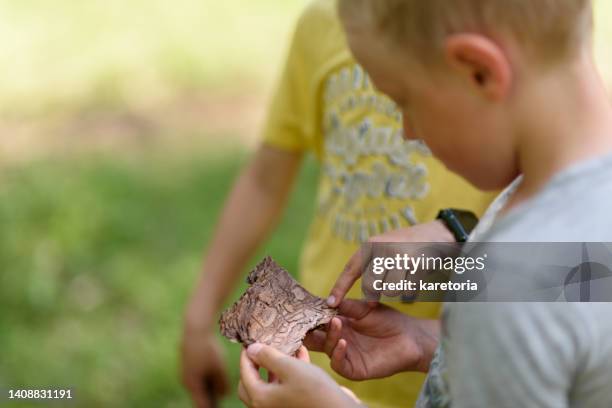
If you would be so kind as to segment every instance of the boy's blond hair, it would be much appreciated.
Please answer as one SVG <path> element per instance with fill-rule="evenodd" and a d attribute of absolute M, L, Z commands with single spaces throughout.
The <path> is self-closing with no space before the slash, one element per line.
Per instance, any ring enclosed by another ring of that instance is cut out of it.
<path fill-rule="evenodd" d="M 352 24 L 365 25 L 375 30 L 396 45 L 403 45 L 417 52 L 420 60 L 431 60 L 438 56 L 445 37 L 453 32 L 473 32 L 488 35 L 494 38 L 500 35 L 509 35 L 517 41 L 526 54 L 542 63 L 553 63 L 566 59 L 577 52 L 585 41 L 589 39 L 592 29 L 591 0 L 339 0 L 339 11 L 342 19 Z"/>

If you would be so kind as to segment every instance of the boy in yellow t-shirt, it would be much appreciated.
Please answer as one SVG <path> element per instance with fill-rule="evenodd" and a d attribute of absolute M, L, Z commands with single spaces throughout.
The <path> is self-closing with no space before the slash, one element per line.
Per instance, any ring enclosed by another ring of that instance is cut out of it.
<path fill-rule="evenodd" d="M 260 148 L 235 185 L 207 254 L 202 277 L 187 310 L 183 343 L 183 375 L 185 384 L 198 406 L 206 406 L 208 395 L 203 383 L 209 384 L 213 392 L 221 393 L 225 390 L 224 367 L 214 335 L 218 311 L 257 246 L 267 235 L 281 212 L 303 154 L 313 151 L 321 165 L 315 214 L 301 258 L 300 279 L 307 289 L 320 296 L 326 296 L 350 257 L 361 243 L 379 234 L 428 222 L 423 229 L 415 229 L 415 241 L 431 241 L 453 238 L 441 223 L 433 222 L 440 209 L 451 207 L 465 209 L 481 214 L 494 195 L 480 193 L 437 161 L 421 141 L 403 141 L 401 115 L 392 101 L 375 90 L 366 73 L 351 57 L 332 0 L 316 0 L 306 9 L 298 22 L 282 77 L 268 116 Z M 418 373 L 404 373 L 394 377 L 365 383 L 354 383 L 335 377 L 371 406 L 382 407 L 405 406 L 416 399 L 424 377 Z M 437 317 L 440 306 L 431 302 L 401 306 L 402 311 L 417 317 Z M 328 359 L 322 355 L 314 361 L 330 371 Z"/>

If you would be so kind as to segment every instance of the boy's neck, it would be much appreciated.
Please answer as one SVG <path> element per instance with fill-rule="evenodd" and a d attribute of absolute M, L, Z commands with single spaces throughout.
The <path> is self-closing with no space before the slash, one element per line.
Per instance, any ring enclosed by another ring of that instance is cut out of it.
<path fill-rule="evenodd" d="M 507 207 L 511 207 L 533 196 L 557 173 L 577 163 L 612 152 L 612 107 L 610 99 L 590 57 L 586 56 L 569 68 L 531 78 L 529 86 L 524 86 L 521 93 L 517 98 L 517 116 L 519 120 L 516 143 L 518 155 L 518 165 L 525 178 Z"/>

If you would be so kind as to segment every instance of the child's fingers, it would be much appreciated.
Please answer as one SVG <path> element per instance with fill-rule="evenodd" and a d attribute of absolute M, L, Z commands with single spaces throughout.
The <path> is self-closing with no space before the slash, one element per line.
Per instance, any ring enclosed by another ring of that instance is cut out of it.
<path fill-rule="evenodd" d="M 369 254 L 365 252 L 362 248 L 355 253 L 350 259 L 332 289 L 330 295 L 327 300 L 328 305 L 335 308 L 344 298 L 354 284 L 361 276 L 364 262 L 369 258 Z"/>
<path fill-rule="evenodd" d="M 329 357 L 331 357 L 333 350 L 340 339 L 341 335 L 342 327 L 342 323 L 340 319 L 335 317 L 330 321 L 325 342 L 324 351 Z"/>
<path fill-rule="evenodd" d="M 359 320 L 363 318 L 368 315 L 377 304 L 375 303 L 360 300 L 352 299 L 345 299 L 339 306 L 338 311 L 340 315 L 351 318 Z"/>
<path fill-rule="evenodd" d="M 264 381 L 260 376 L 257 365 L 251 360 L 247 354 L 246 350 L 243 350 L 240 357 L 240 380 L 247 395 L 252 400 L 253 395 L 265 392 L 267 384 Z"/>
<path fill-rule="evenodd" d="M 348 359 L 346 358 L 347 354 L 347 343 L 345 339 L 340 339 L 337 344 L 332 353 L 330 357 L 331 359 L 331 366 L 333 370 L 341 374 L 345 374 L 350 375 L 352 371 L 352 365 Z"/>
<path fill-rule="evenodd" d="M 305 362 L 310 363 L 311 362 L 310 357 L 308 350 L 305 346 L 301 346 L 299 350 L 297 351 L 296 356 L 297 359 Z"/>
<path fill-rule="evenodd" d="M 353 391 L 343 386 L 341 386 L 342 391 L 350 397 L 354 402 L 358 404 L 362 404 L 362 401 L 360 400 L 359 399 Z"/>
<path fill-rule="evenodd" d="M 250 397 L 247 392 L 241 380 L 239 383 L 238 390 L 238 394 L 240 399 L 247 407 L 251 407 L 252 406 L 252 402 Z"/>
<path fill-rule="evenodd" d="M 252 365 L 256 364 L 272 372 L 282 380 L 291 375 L 294 371 L 295 366 L 301 364 L 293 358 L 277 350 L 272 347 L 257 343 L 256 343 L 249 346 L 247 350 L 247 357 Z M 249 391 L 249 384 L 244 383 Z M 253 384 L 256 385 L 255 381 Z"/>
<path fill-rule="evenodd" d="M 307 348 L 307 349 L 312 351 L 323 352 L 326 338 L 325 332 L 321 330 L 315 330 L 308 333 L 304 340 L 304 344 Z"/>

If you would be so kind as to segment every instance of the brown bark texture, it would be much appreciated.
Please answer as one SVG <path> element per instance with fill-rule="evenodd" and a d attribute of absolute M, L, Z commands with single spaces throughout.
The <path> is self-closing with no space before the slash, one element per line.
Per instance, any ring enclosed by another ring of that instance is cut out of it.
<path fill-rule="evenodd" d="M 238 301 L 222 314 L 219 322 L 222 335 L 234 342 L 238 342 L 246 346 L 257 342 L 269 345 L 287 354 L 292 355 L 299 349 L 306 334 L 310 331 L 329 322 L 336 314 L 336 310 L 327 306 L 325 300 L 311 294 L 289 275 L 287 271 L 276 263 L 272 258 L 266 256 L 250 273 L 247 278 L 248 288 Z"/>

